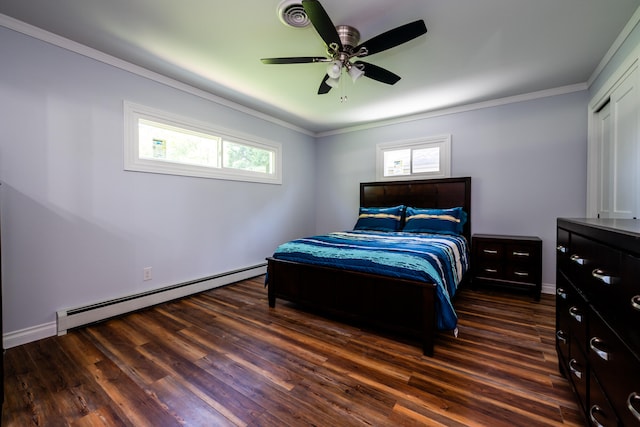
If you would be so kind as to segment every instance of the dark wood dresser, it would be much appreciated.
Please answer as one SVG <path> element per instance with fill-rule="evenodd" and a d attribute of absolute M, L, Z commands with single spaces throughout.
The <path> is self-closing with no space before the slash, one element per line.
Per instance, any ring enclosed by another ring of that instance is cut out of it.
<path fill-rule="evenodd" d="M 2 415 L 2 408 L 4 401 L 4 357 L 3 328 L 2 315 L 3 317 L 2 308 L 2 262 L 1 247 L 0 250 L 0 419 Z M 1 236 L 0 239 L 1 242 Z"/>
<path fill-rule="evenodd" d="M 493 284 L 526 290 L 530 290 L 535 299 L 539 301 L 541 292 L 542 260 L 542 241 L 539 237 L 525 236 L 516 236 L 485 234 L 473 234 L 472 239 L 472 285 Z"/>
<path fill-rule="evenodd" d="M 556 330 L 556 344 L 560 371 L 570 380 L 589 425 L 615 426 L 640 426 L 640 220 L 600 219 L 557 219 Z"/>

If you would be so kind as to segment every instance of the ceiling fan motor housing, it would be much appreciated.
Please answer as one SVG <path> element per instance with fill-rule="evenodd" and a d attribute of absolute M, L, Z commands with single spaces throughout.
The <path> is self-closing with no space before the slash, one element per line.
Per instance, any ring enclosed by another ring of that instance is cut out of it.
<path fill-rule="evenodd" d="M 360 39 L 360 35 L 359 31 L 355 28 L 347 25 L 337 25 L 336 29 L 341 42 L 344 48 L 349 51 L 358 45 Z"/>

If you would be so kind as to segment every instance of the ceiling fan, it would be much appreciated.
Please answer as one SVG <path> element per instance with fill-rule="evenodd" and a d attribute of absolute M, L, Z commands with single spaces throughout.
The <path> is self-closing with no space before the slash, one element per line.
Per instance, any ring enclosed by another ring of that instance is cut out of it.
<path fill-rule="evenodd" d="M 374 80 L 391 85 L 395 84 L 401 77 L 385 69 L 370 63 L 358 60 L 352 61 L 352 59 L 366 57 L 397 46 L 425 34 L 427 30 L 424 20 L 418 20 L 395 28 L 374 37 L 365 42 L 359 44 L 360 34 L 358 30 L 348 25 L 335 26 L 318 0 L 302 0 L 301 4 L 310 21 L 327 46 L 327 57 L 298 57 L 264 58 L 260 60 L 266 64 L 291 64 L 323 62 L 328 63 L 326 74 L 319 87 L 318 94 L 327 94 L 333 86 L 337 88 L 343 69 L 349 74 L 354 82 L 363 75 Z"/>

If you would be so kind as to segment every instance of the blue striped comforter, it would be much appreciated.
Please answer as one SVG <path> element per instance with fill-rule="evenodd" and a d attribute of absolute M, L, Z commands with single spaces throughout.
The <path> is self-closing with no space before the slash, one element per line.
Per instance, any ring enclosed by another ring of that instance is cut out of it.
<path fill-rule="evenodd" d="M 457 317 L 451 301 L 469 265 L 469 253 L 466 239 L 461 236 L 391 232 L 357 231 L 334 232 L 329 234 L 298 239 L 283 244 L 276 249 L 273 258 L 303 263 L 327 266 L 437 284 L 437 325 L 439 330 L 454 330 L 457 324 Z"/>

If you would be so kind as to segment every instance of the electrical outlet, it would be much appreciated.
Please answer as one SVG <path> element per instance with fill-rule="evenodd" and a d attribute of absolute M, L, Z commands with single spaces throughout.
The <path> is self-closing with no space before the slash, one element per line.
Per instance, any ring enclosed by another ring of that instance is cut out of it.
<path fill-rule="evenodd" d="M 143 280 L 146 281 L 151 280 L 152 278 L 152 267 L 147 267 L 143 269 Z"/>

